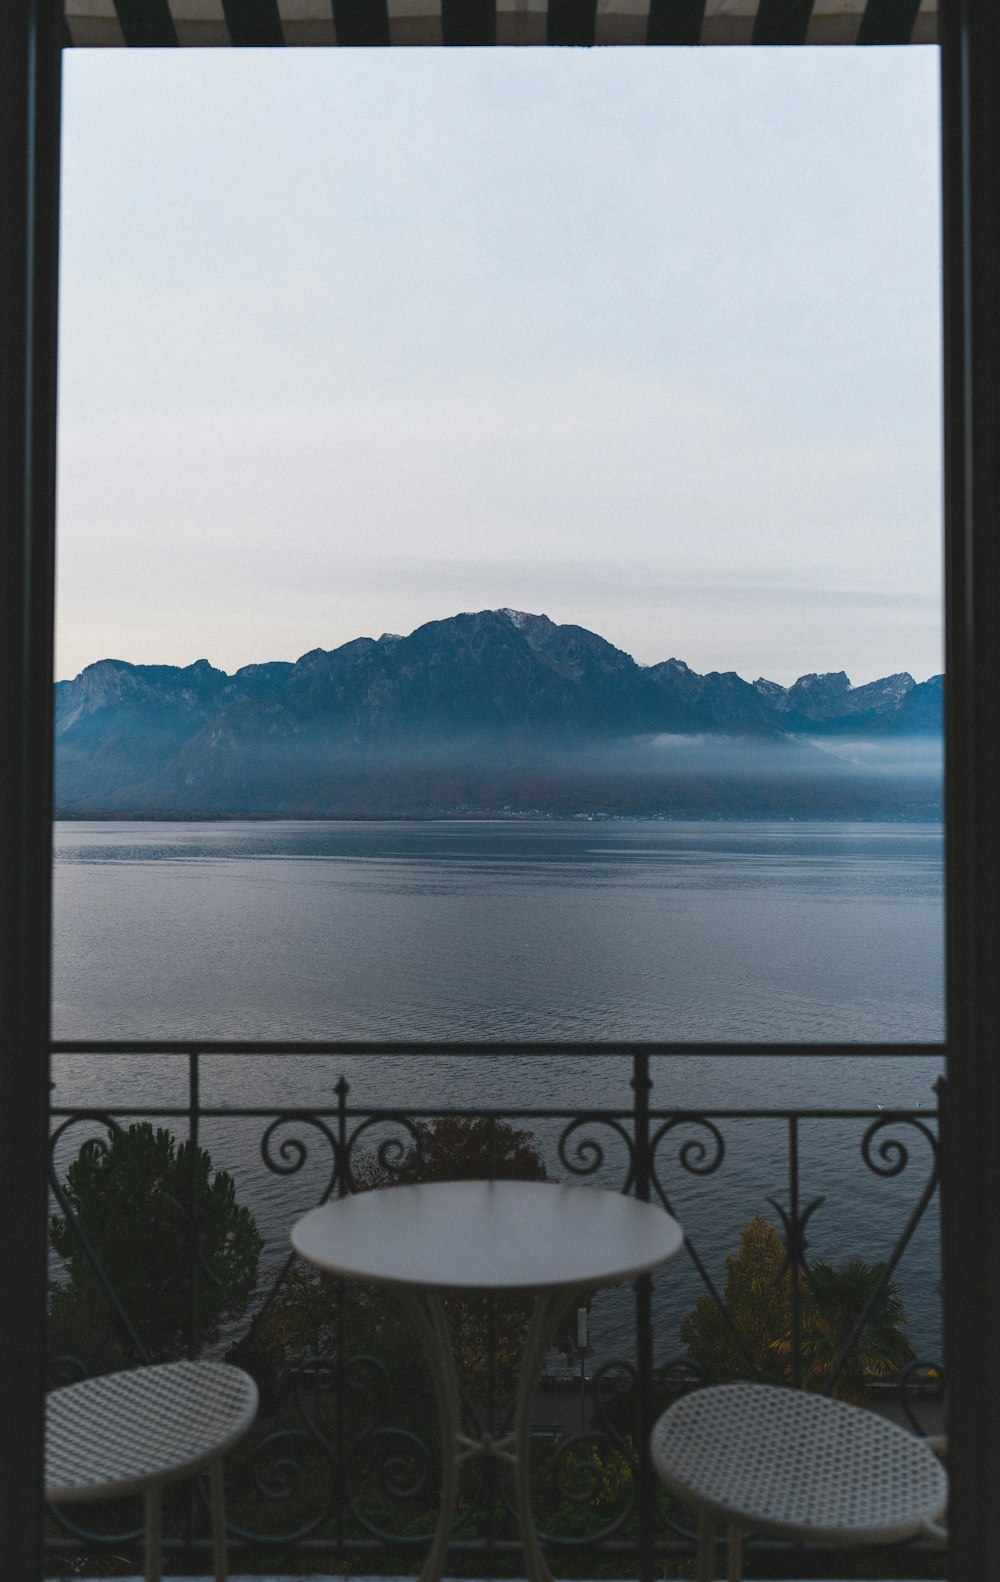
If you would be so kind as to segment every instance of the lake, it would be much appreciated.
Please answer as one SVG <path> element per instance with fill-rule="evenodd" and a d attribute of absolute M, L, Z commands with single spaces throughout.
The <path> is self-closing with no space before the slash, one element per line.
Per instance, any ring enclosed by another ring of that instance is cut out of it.
<path fill-rule="evenodd" d="M 55 831 L 54 1034 L 59 1039 L 297 1039 L 937 1041 L 943 1037 L 943 833 L 940 825 L 575 820 L 405 823 L 60 823 Z M 344 1072 L 357 1105 L 629 1106 L 626 1061 L 577 1055 L 545 1058 L 216 1057 L 203 1063 L 202 1098 L 207 1105 L 332 1106 L 334 1081 Z M 690 1109 L 933 1107 L 937 1059 L 717 1059 L 708 1055 L 654 1060 L 654 1105 Z M 908 1169 L 895 1178 L 876 1176 L 861 1156 L 858 1122 L 802 1122 L 803 1193 L 828 1198 L 809 1226 L 813 1256 L 885 1255 L 901 1228 L 927 1168 L 919 1137 Z M 683 1169 L 670 1138 L 661 1162 L 674 1206 L 717 1275 L 745 1220 L 787 1196 L 785 1122 L 728 1120 L 724 1167 L 704 1178 Z M 70 1057 L 57 1061 L 57 1103 L 116 1106 L 183 1104 L 185 1064 L 172 1058 Z M 216 1162 L 236 1172 L 277 1257 L 292 1216 L 310 1203 L 322 1164 L 287 1181 L 262 1168 L 259 1122 L 207 1121 L 204 1136 Z M 900 1281 L 921 1346 L 938 1346 L 936 1222 L 927 1219 L 900 1267 Z M 666 1295 L 670 1328 L 698 1286 L 675 1272 Z M 612 1185 L 623 1167 L 610 1134 L 603 1178 Z M 619 1295 L 607 1321 L 608 1344 L 618 1342 L 624 1323 Z M 538 1132 L 551 1156 L 555 1128 Z"/>

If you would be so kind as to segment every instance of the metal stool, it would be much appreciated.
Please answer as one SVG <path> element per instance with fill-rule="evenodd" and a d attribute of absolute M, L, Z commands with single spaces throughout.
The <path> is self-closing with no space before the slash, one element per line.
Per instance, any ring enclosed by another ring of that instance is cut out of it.
<path fill-rule="evenodd" d="M 258 1411 L 258 1393 L 255 1381 L 240 1369 L 218 1363 L 181 1361 L 88 1379 L 51 1392 L 46 1398 L 46 1445 L 45 1498 L 54 1503 L 105 1499 L 141 1492 L 145 1494 L 145 1582 L 161 1582 L 161 1492 L 164 1484 L 209 1468 L 211 1481 L 215 1582 L 227 1582 L 222 1458 L 248 1431 Z"/>
<path fill-rule="evenodd" d="M 713 1582 L 717 1526 L 727 1529 L 729 1582 L 740 1582 L 742 1570 L 741 1539 L 746 1530 L 803 1540 L 814 1539 L 844 1545 L 895 1541 L 923 1534 L 941 1541 L 947 1536 L 938 1523 L 947 1503 L 947 1477 L 929 1444 L 889 1420 L 838 1400 L 781 1387 L 739 1383 L 698 1390 L 676 1401 L 656 1422 L 650 1443 L 653 1462 L 664 1486 L 699 1512 L 698 1582 Z"/>

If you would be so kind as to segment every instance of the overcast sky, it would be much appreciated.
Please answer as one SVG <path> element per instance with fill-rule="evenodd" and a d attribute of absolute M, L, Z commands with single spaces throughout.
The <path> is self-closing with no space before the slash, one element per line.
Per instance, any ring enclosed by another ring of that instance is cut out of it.
<path fill-rule="evenodd" d="M 788 681 L 808 670 L 846 669 L 855 683 L 907 668 L 920 680 L 941 669 L 939 295 L 936 51 L 928 49 L 76 51 L 66 52 L 60 462 L 59 677 L 102 657 L 184 665 L 202 656 L 226 670 L 482 607 L 514 606 L 592 628 L 645 663 L 676 656 L 693 666 Z"/>

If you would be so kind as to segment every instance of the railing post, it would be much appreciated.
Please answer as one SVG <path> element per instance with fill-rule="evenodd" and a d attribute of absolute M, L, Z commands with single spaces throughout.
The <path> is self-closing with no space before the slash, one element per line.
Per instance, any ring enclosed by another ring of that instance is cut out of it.
<path fill-rule="evenodd" d="M 342 1074 L 335 1086 L 338 1106 L 337 1111 L 337 1153 L 336 1168 L 337 1196 L 344 1197 L 350 1192 L 350 1177 L 348 1159 L 348 1134 L 347 1099 L 349 1084 Z"/>
<path fill-rule="evenodd" d="M 787 1248 L 789 1285 L 789 1311 L 792 1383 L 795 1388 L 801 1388 L 801 1268 L 804 1251 L 803 1229 L 800 1220 L 799 1132 L 797 1116 L 789 1119 L 788 1147 L 789 1151 L 789 1232 L 790 1244 Z"/>
<path fill-rule="evenodd" d="M 198 1308 L 199 1283 L 198 1274 L 200 1227 L 200 1209 L 198 1185 L 200 1136 L 199 1055 L 197 1050 L 190 1050 L 188 1056 L 188 1141 L 189 1147 L 188 1170 L 188 1226 L 187 1251 L 189 1290 L 188 1333 L 188 1357 L 193 1360 L 198 1356 L 200 1336 Z"/>
<path fill-rule="evenodd" d="M 200 1328 L 198 1308 L 199 1284 L 200 1195 L 198 1190 L 200 1134 L 199 1055 L 198 1050 L 188 1050 L 188 1100 L 187 1104 L 188 1156 L 187 1206 L 185 1220 L 187 1232 L 186 1245 L 188 1292 L 188 1338 L 187 1353 L 190 1360 L 197 1359 L 200 1347 Z M 185 1547 L 188 1558 L 194 1556 L 198 1501 L 193 1489 L 186 1503 L 185 1522 Z"/>
<path fill-rule="evenodd" d="M 635 1413 L 637 1462 L 638 1573 L 640 1582 L 652 1582 L 655 1563 L 656 1484 L 649 1451 L 649 1445 L 654 1419 L 652 1395 L 653 1358 L 652 1307 L 652 1279 L 644 1274 L 635 1283 L 637 1392 Z M 635 1193 L 641 1201 L 649 1201 L 651 1193 L 650 1122 L 650 1092 L 652 1086 L 648 1054 L 636 1052 L 633 1056 L 632 1086 L 634 1101 Z"/>
<path fill-rule="evenodd" d="M 348 1478 L 346 1470 L 347 1448 L 346 1393 L 349 1364 L 345 1315 L 345 1282 L 338 1279 L 336 1286 L 337 1316 L 337 1380 L 335 1418 L 337 1484 L 336 1515 L 336 1534 L 338 1565 L 342 1571 L 347 1571 L 346 1546 L 346 1515 Z M 336 1169 L 337 1195 L 342 1198 L 349 1193 L 347 1097 L 350 1084 L 342 1074 L 335 1085 L 337 1100 L 337 1148 Z"/>

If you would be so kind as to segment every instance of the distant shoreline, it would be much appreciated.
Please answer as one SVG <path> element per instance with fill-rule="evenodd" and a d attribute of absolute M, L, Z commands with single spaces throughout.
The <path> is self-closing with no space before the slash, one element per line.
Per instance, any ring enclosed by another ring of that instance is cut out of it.
<path fill-rule="evenodd" d="M 356 823 L 403 824 L 426 823 L 660 823 L 779 824 L 790 823 L 813 824 L 944 824 L 943 810 L 925 810 L 918 813 L 884 813 L 876 815 L 818 813 L 814 814 L 765 812 L 758 814 L 727 815 L 710 813 L 670 814 L 611 814 L 602 812 L 571 814 L 476 812 L 389 815 L 373 813 L 298 814 L 257 812 L 249 813 L 90 812 L 54 812 L 53 823 L 161 823 L 184 824 L 224 823 Z"/>

